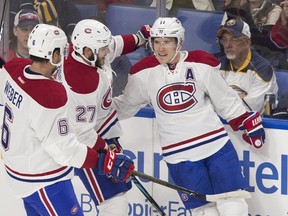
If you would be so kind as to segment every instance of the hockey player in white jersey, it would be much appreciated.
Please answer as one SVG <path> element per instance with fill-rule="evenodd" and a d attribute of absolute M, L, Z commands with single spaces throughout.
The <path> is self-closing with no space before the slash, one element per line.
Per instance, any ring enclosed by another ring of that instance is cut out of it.
<path fill-rule="evenodd" d="M 73 51 L 65 62 L 64 70 L 64 74 L 60 74 L 59 79 L 67 88 L 69 103 L 69 116 L 75 129 L 79 141 L 89 146 L 98 134 L 117 152 L 123 151 L 118 141 L 118 137 L 122 136 L 122 131 L 118 121 L 116 110 L 111 109 L 112 95 L 112 82 L 113 72 L 110 64 L 116 57 L 126 53 L 134 51 L 138 45 L 145 43 L 145 38 L 141 33 L 118 36 L 112 36 L 110 30 L 103 24 L 98 21 L 90 19 L 86 19 L 77 23 L 72 34 L 71 40 L 73 47 Z M 81 179 L 94 202 L 99 208 L 101 216 L 126 216 L 128 213 L 128 201 L 126 193 L 131 187 L 131 181 L 124 182 L 120 182 L 110 176 L 103 175 L 99 175 L 97 169 L 76 169 L 76 173 Z M 146 30 L 143 34 L 149 34 Z"/>
<path fill-rule="evenodd" d="M 62 216 L 75 215 L 80 216 L 84 215 L 78 203 L 70 180 L 74 176 L 73 167 L 82 168 L 92 168 L 98 166 L 101 173 L 108 174 L 121 181 L 125 181 L 134 169 L 133 161 L 126 156 L 104 149 L 108 147 L 106 143 L 99 135 L 90 143 L 89 147 L 79 142 L 72 130 L 73 129 L 68 119 L 68 101 L 67 94 L 63 85 L 55 81 L 51 77 L 53 73 L 63 62 L 65 48 L 67 44 L 67 37 L 62 30 L 54 26 L 39 23 L 31 32 L 28 41 L 30 59 L 17 58 L 5 64 L 0 72 L 0 103 L 4 105 L 4 114 L 1 139 L 2 143 L 1 150 L 5 166 L 8 183 L 18 196 L 23 199 L 26 212 L 28 216 L 45 215 L 55 215 Z"/>
<path fill-rule="evenodd" d="M 203 51 L 180 51 L 184 41 L 184 28 L 177 18 L 160 17 L 155 22 L 150 30 L 150 44 L 155 56 L 144 58 L 133 66 L 129 75 L 128 82 L 122 95 L 113 99 L 113 105 L 118 112 L 120 120 L 133 116 L 142 107 L 151 104 L 155 111 L 157 125 L 159 130 L 160 142 L 164 159 L 167 164 L 171 176 L 176 184 L 203 194 L 215 194 L 245 189 L 247 185 L 242 173 L 237 154 L 218 115 L 227 120 L 234 130 L 244 129 L 246 134 L 242 135 L 249 143 L 257 148 L 261 147 L 265 138 L 265 134 L 259 114 L 255 112 L 251 113 L 246 112 L 241 100 L 235 92 L 231 90 L 218 72 L 220 65 L 219 61 L 211 55 Z M 215 203 L 207 203 L 207 202 L 180 192 L 179 194 L 186 208 L 190 210 L 193 216 L 207 215 L 212 216 L 248 216 L 248 207 L 244 198 L 236 198 L 219 201 Z"/>

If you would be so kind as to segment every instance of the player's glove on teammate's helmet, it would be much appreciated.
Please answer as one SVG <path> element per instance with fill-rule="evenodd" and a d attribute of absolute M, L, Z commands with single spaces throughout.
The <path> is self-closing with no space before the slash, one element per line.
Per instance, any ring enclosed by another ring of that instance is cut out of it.
<path fill-rule="evenodd" d="M 149 25 L 143 25 L 140 30 L 136 33 L 137 39 L 138 37 L 138 41 L 137 45 L 138 47 L 148 42 L 148 40 L 150 36 L 150 30 L 151 26 Z"/>
<path fill-rule="evenodd" d="M 118 180 L 122 181 L 126 181 L 130 176 L 131 174 L 134 169 L 134 163 L 127 155 L 120 153 L 116 153 L 116 152 L 105 149 L 100 149 L 98 150 L 97 150 L 99 154 L 98 163 L 99 174 L 104 175 L 110 175 Z"/>

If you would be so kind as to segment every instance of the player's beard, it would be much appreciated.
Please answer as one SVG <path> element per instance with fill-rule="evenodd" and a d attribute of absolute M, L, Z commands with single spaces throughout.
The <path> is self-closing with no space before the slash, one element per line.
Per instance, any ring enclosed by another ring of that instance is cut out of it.
<path fill-rule="evenodd" d="M 99 60 L 97 59 L 95 63 L 95 66 L 99 68 L 102 68 L 102 66 Z"/>
<path fill-rule="evenodd" d="M 95 65 L 95 67 L 98 67 L 97 63 L 97 59 L 95 62 L 94 58 L 94 55 L 92 55 L 87 59 L 92 62 L 94 61 Z"/>
<path fill-rule="evenodd" d="M 101 58 L 97 58 L 97 59 L 95 63 L 96 67 L 103 68 L 104 62 L 105 62 L 105 58 L 99 59 Z"/>

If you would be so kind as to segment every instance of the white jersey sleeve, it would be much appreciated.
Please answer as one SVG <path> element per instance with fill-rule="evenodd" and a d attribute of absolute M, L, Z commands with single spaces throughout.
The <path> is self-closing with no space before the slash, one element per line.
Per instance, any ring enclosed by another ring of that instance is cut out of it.
<path fill-rule="evenodd" d="M 119 119 L 121 120 L 129 118 L 133 116 L 142 108 L 149 104 L 150 102 L 149 96 L 147 95 L 147 91 L 146 86 L 147 76 L 143 74 L 131 75 L 131 73 L 128 77 L 128 81 L 125 87 L 125 89 L 122 95 L 113 98 L 113 101 L 112 106 L 117 110 Z"/>

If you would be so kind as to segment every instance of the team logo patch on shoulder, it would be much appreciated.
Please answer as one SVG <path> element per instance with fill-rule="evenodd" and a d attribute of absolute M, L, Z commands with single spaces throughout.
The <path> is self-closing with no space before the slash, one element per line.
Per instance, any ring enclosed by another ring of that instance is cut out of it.
<path fill-rule="evenodd" d="M 71 210 L 71 214 L 73 215 L 77 214 L 78 210 L 78 208 L 75 204 L 75 206 L 73 206 Z"/>
<path fill-rule="evenodd" d="M 189 199 L 187 194 L 183 193 L 182 195 L 181 193 L 181 198 L 183 201 L 187 201 Z"/>
<path fill-rule="evenodd" d="M 191 108 L 197 103 L 197 101 L 194 96 L 193 96 L 196 90 L 195 88 L 195 84 L 192 82 L 180 82 L 178 83 L 173 83 L 165 86 L 160 89 L 157 95 L 157 103 L 160 109 L 165 112 L 168 113 L 176 113 L 183 112 L 190 109 Z"/>

